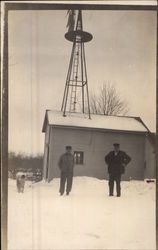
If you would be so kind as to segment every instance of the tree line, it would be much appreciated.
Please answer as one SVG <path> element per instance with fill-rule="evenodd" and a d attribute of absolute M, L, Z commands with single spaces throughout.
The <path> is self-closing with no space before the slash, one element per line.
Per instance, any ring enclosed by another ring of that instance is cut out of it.
<path fill-rule="evenodd" d="M 8 173 L 9 177 L 14 178 L 16 177 L 16 173 L 19 172 L 30 173 L 34 174 L 35 177 L 37 174 L 42 175 L 43 160 L 43 156 L 42 155 L 32 156 L 26 155 L 21 153 L 9 152 L 8 157 Z"/>

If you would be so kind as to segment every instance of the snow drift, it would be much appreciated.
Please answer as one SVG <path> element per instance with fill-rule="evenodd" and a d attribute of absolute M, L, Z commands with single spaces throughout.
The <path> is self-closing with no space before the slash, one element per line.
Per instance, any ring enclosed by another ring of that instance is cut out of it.
<path fill-rule="evenodd" d="M 155 205 L 155 183 L 148 183 L 144 181 L 121 182 L 122 192 L 122 197 L 108 197 L 108 182 L 104 180 L 99 180 L 95 178 L 85 177 L 75 177 L 73 180 L 73 187 L 70 195 L 59 196 L 59 179 L 55 179 L 50 183 L 41 182 L 34 184 L 30 182 L 26 182 L 25 190 L 23 194 L 17 193 L 15 181 L 10 179 L 9 182 L 8 207 L 8 250 L 56 250 L 67 249 L 71 250 L 86 249 L 107 249 L 152 250 L 156 250 L 156 239 L 155 222 L 156 218 Z"/>

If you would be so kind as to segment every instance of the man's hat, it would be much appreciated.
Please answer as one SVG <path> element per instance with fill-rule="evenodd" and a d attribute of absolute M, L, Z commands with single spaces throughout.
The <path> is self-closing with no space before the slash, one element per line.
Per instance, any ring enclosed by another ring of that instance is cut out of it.
<path fill-rule="evenodd" d="M 70 146 L 66 146 L 66 149 L 72 149 L 72 147 Z"/>
<path fill-rule="evenodd" d="M 120 146 L 120 144 L 118 143 L 114 143 L 113 146 Z"/>

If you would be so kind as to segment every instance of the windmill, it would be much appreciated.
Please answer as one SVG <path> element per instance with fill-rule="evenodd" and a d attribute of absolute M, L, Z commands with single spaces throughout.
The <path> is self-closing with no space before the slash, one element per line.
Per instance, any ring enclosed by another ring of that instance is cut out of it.
<path fill-rule="evenodd" d="M 82 113 L 88 113 L 90 119 L 90 109 L 88 89 L 88 83 L 86 65 L 85 52 L 84 43 L 92 40 L 92 35 L 84 30 L 83 32 L 82 14 L 81 10 L 78 10 L 76 23 L 76 27 L 75 25 L 75 21 L 76 11 L 74 10 L 69 10 L 68 13 L 68 24 L 67 22 L 68 31 L 65 35 L 65 38 L 69 41 L 73 43 L 71 55 L 68 70 L 66 81 L 63 98 L 62 104 L 61 111 L 63 111 L 63 116 L 66 116 L 67 111 L 68 112 L 70 113 L 75 112 L 82 111 Z"/>

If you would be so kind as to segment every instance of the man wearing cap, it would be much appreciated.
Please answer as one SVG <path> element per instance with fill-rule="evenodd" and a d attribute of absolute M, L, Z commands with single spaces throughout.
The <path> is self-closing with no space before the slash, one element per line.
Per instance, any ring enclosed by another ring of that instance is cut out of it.
<path fill-rule="evenodd" d="M 60 195 L 63 195 L 65 190 L 65 184 L 67 181 L 66 190 L 66 194 L 69 195 L 70 190 L 71 192 L 73 176 L 74 161 L 74 157 L 72 153 L 72 147 L 70 146 L 66 146 L 66 152 L 63 154 L 61 156 L 58 163 L 59 168 L 61 172 L 60 181 L 60 191 L 59 189 Z"/>
<path fill-rule="evenodd" d="M 105 161 L 108 166 L 109 180 L 109 196 L 113 196 L 114 182 L 115 181 L 116 181 L 116 185 L 117 197 L 120 197 L 121 195 L 121 188 L 120 186 L 121 176 L 125 171 L 125 167 L 131 160 L 130 156 L 128 156 L 125 152 L 120 150 L 120 144 L 118 143 L 114 143 L 113 146 L 114 146 L 114 150 L 108 153 L 105 157 Z"/>

